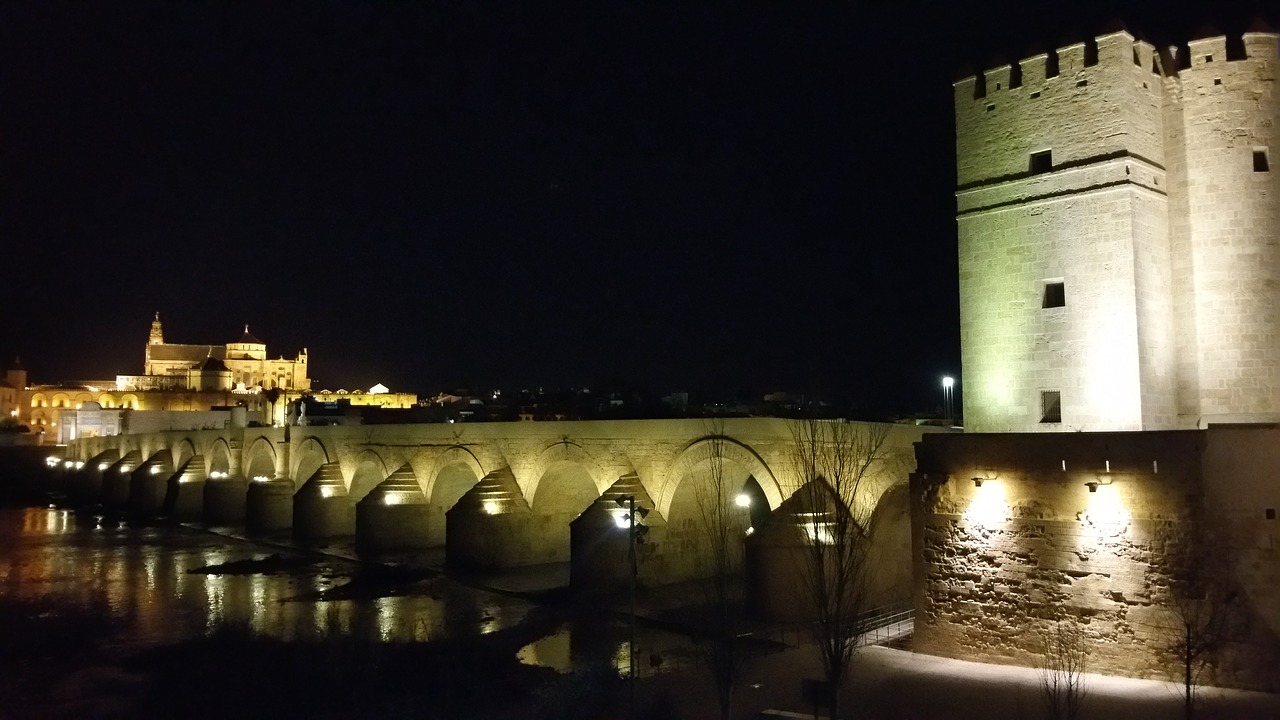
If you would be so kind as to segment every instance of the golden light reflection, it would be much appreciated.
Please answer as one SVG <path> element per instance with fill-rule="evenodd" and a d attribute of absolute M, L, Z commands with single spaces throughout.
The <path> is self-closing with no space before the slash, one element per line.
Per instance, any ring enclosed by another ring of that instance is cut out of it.
<path fill-rule="evenodd" d="M 395 625 L 394 620 L 394 610 L 391 605 L 391 598 L 387 597 L 380 597 L 375 600 L 377 623 L 380 640 L 383 642 L 390 642 L 392 639 Z"/>
<path fill-rule="evenodd" d="M 1006 500 L 1004 484 L 997 480 L 985 480 L 981 486 L 975 489 L 973 498 L 968 508 L 964 514 L 965 521 L 970 525 L 982 528 L 990 528 L 998 525 L 1002 525 L 1007 521 L 1009 508 Z"/>
<path fill-rule="evenodd" d="M 619 642 L 613 656 L 613 665 L 615 670 L 624 674 L 628 673 L 630 669 L 630 661 L 631 655 L 629 642 Z"/>
<path fill-rule="evenodd" d="M 250 577 L 251 610 L 250 627 L 254 633 L 262 635 L 265 631 L 266 597 L 266 578 L 260 574 L 255 574 Z"/>

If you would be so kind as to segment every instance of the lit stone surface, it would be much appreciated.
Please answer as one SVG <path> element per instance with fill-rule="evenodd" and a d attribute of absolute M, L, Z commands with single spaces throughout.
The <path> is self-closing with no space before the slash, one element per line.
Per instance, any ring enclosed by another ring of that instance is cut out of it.
<path fill-rule="evenodd" d="M 232 427 L 219 430 L 189 430 L 79 439 L 69 447 L 70 458 L 88 458 L 130 447 L 143 447 L 147 457 L 164 450 L 176 457 L 200 455 L 206 467 L 203 497 L 204 522 L 217 526 L 244 523 L 251 531 L 284 531 L 298 524 L 301 537 L 325 537 L 335 526 L 367 546 L 445 547 L 447 562 L 481 567 L 514 566 L 571 560 L 571 525 L 584 511 L 638 480 L 653 531 L 642 552 L 641 581 L 655 585 L 699 576 L 705 543 L 697 522 L 697 487 L 704 482 L 714 446 L 711 436 L 722 432 L 725 468 L 735 493 L 749 487 L 760 499 L 743 512 L 751 516 L 778 506 L 793 487 L 791 426 L 785 419 L 732 418 L 717 431 L 701 420 L 664 420 L 397 425 L 270 428 Z M 889 445 L 908 458 L 914 441 L 935 429 L 896 424 L 890 429 Z M 877 477 L 868 486 L 868 497 L 880 498 L 891 485 L 906 483 L 906 469 L 891 477 Z M 344 524 L 348 511 L 358 502 L 351 528 Z M 905 550 L 895 561 L 900 568 L 906 563 Z"/>
<path fill-rule="evenodd" d="M 1280 467 L 1279 430 L 1262 427 L 1138 433 L 1008 434 L 928 437 L 918 448 L 918 468 L 911 483 L 917 612 L 914 649 L 920 652 L 974 660 L 1035 666 L 1040 655 L 1041 632 L 1051 617 L 1077 618 L 1088 638 L 1090 671 L 1177 680 L 1181 665 L 1169 650 L 1181 628 L 1171 610 L 1169 553 L 1176 543 L 1199 537 L 1206 557 L 1219 562 L 1242 599 L 1237 609 L 1238 629 L 1205 683 L 1274 691 L 1280 688 L 1274 670 L 1280 658 L 1280 603 L 1276 603 L 1280 564 L 1276 520 L 1267 527 L 1263 512 L 1280 498 L 1258 469 Z M 1090 492 L 1086 482 L 1107 483 Z"/>
<path fill-rule="evenodd" d="M 1255 32 L 1244 37 L 1247 58 L 1227 58 L 1225 37 L 1193 41 L 1188 69 L 1166 69 L 1152 47 L 1121 32 L 1096 38 L 1096 63 L 1083 43 L 1021 61 L 1019 84 L 1009 65 L 955 83 L 957 183 L 964 416 L 966 427 L 979 432 L 1143 430 L 1197 427 L 1209 422 L 1280 420 L 1280 170 L 1275 125 L 1280 119 L 1280 93 L 1276 92 L 1277 36 Z M 1047 308 L 1045 284 L 1062 282 L 1066 303 Z M 1044 411 L 1044 392 L 1060 392 L 1060 421 Z M 1266 152 L 1273 170 L 1254 172 L 1253 152 Z M 1037 166 L 1034 153 L 1050 152 L 1047 166 Z M 1047 77 L 1046 66 L 1056 56 L 1059 73 Z"/>

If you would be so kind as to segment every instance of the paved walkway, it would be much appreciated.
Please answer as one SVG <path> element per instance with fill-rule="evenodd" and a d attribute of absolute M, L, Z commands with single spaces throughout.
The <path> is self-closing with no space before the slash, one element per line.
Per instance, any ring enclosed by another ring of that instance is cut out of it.
<path fill-rule="evenodd" d="M 1039 678 L 1033 669 L 961 661 L 872 646 L 860 651 L 851 688 L 843 696 L 842 718 L 908 720 L 979 718 L 993 720 L 1046 717 L 1039 695 Z M 734 718 L 753 719 L 766 707 L 802 713 L 809 710 L 801 695 L 801 678 L 820 677 L 814 648 L 797 648 L 769 655 L 754 663 L 737 693 Z M 1083 717 L 1110 720 L 1171 720 L 1182 716 L 1181 686 L 1170 683 L 1089 674 Z M 653 702 L 663 696 L 673 699 L 673 715 L 656 714 L 652 717 L 671 717 L 691 720 L 719 717 L 709 674 L 696 672 L 679 675 L 669 674 L 643 679 L 637 690 L 640 697 Z M 1197 717 L 1216 720 L 1280 720 L 1280 695 L 1209 688 L 1203 688 Z"/>

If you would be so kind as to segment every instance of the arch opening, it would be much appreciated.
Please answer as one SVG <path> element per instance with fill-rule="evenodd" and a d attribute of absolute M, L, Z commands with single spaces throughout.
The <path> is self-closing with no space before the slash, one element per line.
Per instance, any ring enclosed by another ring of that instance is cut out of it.
<path fill-rule="evenodd" d="M 686 467 L 673 493 L 667 517 L 666 543 L 671 582 L 713 577 L 722 571 L 734 576 L 740 575 L 743 567 L 744 541 L 748 533 L 765 522 L 771 510 L 768 496 L 748 464 L 726 457 L 713 455 Z M 724 532 L 723 558 L 719 556 L 717 536 Z"/>
<path fill-rule="evenodd" d="M 432 485 L 428 500 L 428 523 L 427 542 L 431 547 L 444 546 L 446 541 L 446 514 L 480 479 L 470 465 L 460 460 L 443 466 L 438 473 Z"/>
<path fill-rule="evenodd" d="M 550 464 L 538 480 L 537 489 L 532 505 L 530 542 L 534 545 L 541 562 L 567 562 L 570 558 L 571 533 L 570 523 L 599 497 L 597 486 L 589 470 L 580 463 L 569 460 L 561 460 Z"/>

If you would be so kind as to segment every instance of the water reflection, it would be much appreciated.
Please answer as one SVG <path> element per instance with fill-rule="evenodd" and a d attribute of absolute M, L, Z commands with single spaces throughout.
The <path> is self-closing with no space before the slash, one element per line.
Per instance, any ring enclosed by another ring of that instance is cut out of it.
<path fill-rule="evenodd" d="M 105 605 L 121 629 L 121 644 L 127 648 L 165 644 L 236 628 L 287 641 L 349 636 L 383 642 L 429 642 L 445 638 L 476 638 L 511 628 L 525 620 L 533 605 L 523 599 L 471 589 L 443 577 L 379 572 L 353 561 L 264 548 L 252 543 L 184 528 L 102 527 L 62 509 L 0 510 L 0 596 L 27 599 L 52 596 L 92 612 Z M 565 671 L 585 662 L 625 668 L 626 628 L 616 622 L 583 628 L 570 624 L 547 628 L 551 633 L 518 651 L 521 661 Z M 642 632 L 642 649 L 657 642 Z"/>

